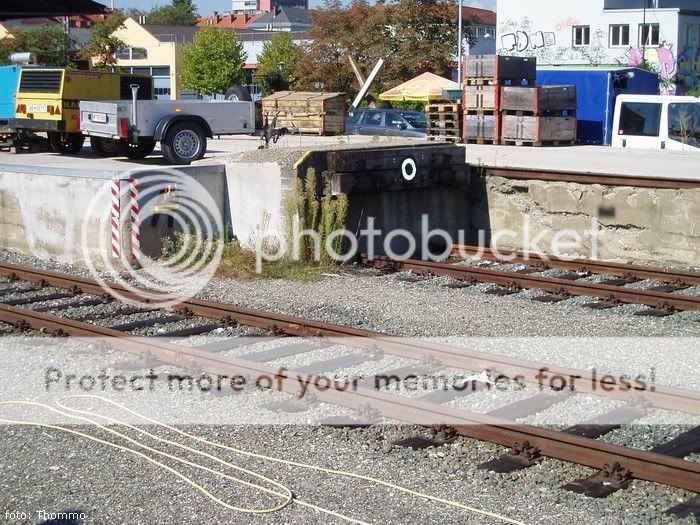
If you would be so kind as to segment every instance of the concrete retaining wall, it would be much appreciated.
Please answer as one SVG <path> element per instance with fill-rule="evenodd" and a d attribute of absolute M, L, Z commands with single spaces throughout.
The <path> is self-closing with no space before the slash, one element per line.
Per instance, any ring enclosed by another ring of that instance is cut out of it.
<path fill-rule="evenodd" d="M 501 246 L 524 250 L 523 233 L 529 217 L 530 239 L 541 234 L 541 246 L 546 252 L 556 232 L 566 229 L 574 230 L 582 236 L 582 249 L 571 253 L 588 257 L 592 246 L 592 237 L 588 232 L 595 219 L 598 238 L 598 259 L 626 262 L 700 267 L 700 189 L 673 190 L 607 186 L 488 177 L 481 179 L 470 199 L 473 229 L 483 228 L 492 235 L 499 230 L 512 230 L 516 234 L 498 239 Z"/>
<path fill-rule="evenodd" d="M 98 266 L 101 252 L 111 246 L 109 222 L 111 201 L 109 188 L 111 180 L 120 179 L 125 186 L 131 177 L 139 179 L 151 173 L 159 173 L 157 169 L 120 171 L 98 170 L 92 172 L 46 167 L 0 165 L 0 249 L 70 263 L 84 262 L 86 252 Z M 230 223 L 223 166 L 201 166 L 184 168 L 185 173 L 198 181 L 214 200 L 217 209 L 209 211 L 223 219 L 225 224 Z M 155 256 L 160 253 L 161 239 L 169 233 L 165 220 L 154 226 L 142 219 L 141 240 L 144 253 Z M 131 232 L 128 220 L 124 220 L 125 227 L 122 232 L 122 253 L 129 253 Z M 121 208 L 123 217 L 128 218 L 128 193 L 122 195 Z M 84 224 L 86 233 L 84 243 L 82 237 Z"/>

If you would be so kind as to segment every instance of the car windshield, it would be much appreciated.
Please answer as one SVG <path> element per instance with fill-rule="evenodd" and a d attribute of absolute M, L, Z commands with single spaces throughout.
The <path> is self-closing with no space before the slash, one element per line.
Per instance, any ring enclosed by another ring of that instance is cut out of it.
<path fill-rule="evenodd" d="M 416 112 L 400 112 L 400 114 L 403 118 L 407 120 L 410 125 L 415 128 L 422 129 L 426 129 L 428 124 L 426 116 L 422 113 Z"/>

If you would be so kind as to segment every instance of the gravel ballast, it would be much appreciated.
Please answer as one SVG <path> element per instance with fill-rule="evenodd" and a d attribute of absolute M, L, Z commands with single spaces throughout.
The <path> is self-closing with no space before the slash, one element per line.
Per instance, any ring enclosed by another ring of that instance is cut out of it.
<path fill-rule="evenodd" d="M 634 317 L 627 306 L 598 312 L 581 307 L 575 299 L 552 305 L 532 301 L 526 291 L 505 297 L 482 294 L 485 285 L 450 289 L 450 279 L 401 280 L 406 274 L 378 276 L 369 272 L 343 270 L 313 283 L 213 280 L 198 297 L 397 335 L 418 337 L 494 354 L 502 354 L 575 368 L 597 368 L 618 374 L 654 372 L 657 383 L 698 390 L 700 373 L 697 346 L 700 324 L 693 315 L 678 314 L 664 318 Z M 174 421 L 199 411 L 198 424 L 182 424 L 189 432 L 246 450 L 366 474 L 529 523 L 671 523 L 662 511 L 692 496 L 684 491 L 635 480 L 630 488 L 598 501 L 562 490 L 561 485 L 595 471 L 549 458 L 524 471 L 502 475 L 476 468 L 501 453 L 502 447 L 463 438 L 445 447 L 418 451 L 393 446 L 394 440 L 428 432 L 424 429 L 391 425 L 354 429 L 319 427 L 314 424 L 326 417 L 354 414 L 349 410 L 316 402 L 298 414 L 271 411 L 264 407 L 272 401 L 290 401 L 289 395 L 267 391 L 247 391 L 239 395 L 215 397 L 167 394 L 157 401 L 126 394 L 118 399 L 161 420 Z M 186 483 L 138 458 L 52 430 L 3 427 L 0 437 L 1 510 L 25 512 L 81 510 L 88 515 L 86 523 L 180 523 L 184 521 L 244 523 L 341 523 L 296 505 L 274 514 L 259 516 L 236 513 L 212 504 Z M 255 460 L 235 458 L 236 462 L 289 484 L 299 498 L 372 523 L 503 523 L 496 520 L 352 480 L 339 479 Z M 607 435 L 605 441 L 646 449 L 700 421 L 687 415 L 653 410 L 636 425 Z M 600 402 L 589 396 L 576 396 L 522 421 L 547 427 L 572 425 L 581 419 L 621 406 L 615 401 Z M 73 366 L 78 370 L 93 370 L 130 361 L 130 357 L 114 350 L 99 358 L 68 343 L 62 347 L 37 349 L 35 365 Z M 16 349 L 0 346 L 5 357 L 0 372 L 6 386 L 3 397 L 52 399 L 56 396 L 38 393 L 35 382 L 21 387 L 9 380 L 26 375 L 31 363 Z M 483 413 L 521 399 L 531 391 L 480 392 L 445 405 Z M 272 499 L 189 469 L 208 489 L 225 500 L 259 507 Z M 335 344 L 271 362 L 272 366 L 297 367 L 348 354 L 348 349 Z M 341 372 L 362 376 L 411 363 L 403 358 L 381 356 Z M 86 275 L 85 270 L 0 252 L 0 260 Z M 249 330 L 237 328 L 187 339 L 184 344 L 201 344 L 226 337 L 252 334 Z M 71 309 L 66 315 L 75 318 L 102 310 L 105 315 L 122 312 L 114 304 Z M 95 321 L 102 326 L 150 318 L 154 313 L 128 313 Z M 210 425 L 205 421 L 232 420 L 237 412 L 255 414 L 257 425 Z M 267 341 L 245 349 L 237 348 L 221 354 L 234 357 L 272 348 L 286 342 Z M 574 350 L 561 342 L 580 337 L 614 338 L 583 342 Z M 167 330 L 199 325 L 199 319 L 168 324 Z M 157 334 L 158 328 L 135 331 L 140 335 Z M 17 523 L 39 523 L 35 516 Z M 458 372 L 437 367 L 444 375 Z M 564 338 L 538 341 L 529 337 Z M 175 369 L 156 366 L 156 372 Z M 59 306 L 66 299 L 47 302 Z"/>

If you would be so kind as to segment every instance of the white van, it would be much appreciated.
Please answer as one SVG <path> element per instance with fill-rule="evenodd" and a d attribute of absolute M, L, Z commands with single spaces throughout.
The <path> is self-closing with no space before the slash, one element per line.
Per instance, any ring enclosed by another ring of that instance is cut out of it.
<path fill-rule="evenodd" d="M 700 151 L 700 98 L 694 97 L 651 95 L 619 95 L 616 100 L 612 143 L 612 147 L 644 149 L 663 149 L 689 151 Z"/>

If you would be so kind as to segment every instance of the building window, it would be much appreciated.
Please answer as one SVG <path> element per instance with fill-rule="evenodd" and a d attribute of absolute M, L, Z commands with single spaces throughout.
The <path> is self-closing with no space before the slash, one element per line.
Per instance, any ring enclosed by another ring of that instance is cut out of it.
<path fill-rule="evenodd" d="M 660 38 L 659 37 L 660 33 L 659 24 L 640 24 L 639 29 L 639 46 L 658 46 L 660 42 Z"/>
<path fill-rule="evenodd" d="M 590 46 L 590 26 L 573 26 L 573 43 L 574 47 Z"/>
<path fill-rule="evenodd" d="M 700 25 L 688 25 L 686 32 L 686 46 L 693 47 L 700 45 Z"/>
<path fill-rule="evenodd" d="M 142 60 L 147 58 L 147 50 L 143 48 L 125 48 L 117 51 L 114 55 L 115 59 L 120 60 Z"/>
<path fill-rule="evenodd" d="M 610 47 L 625 47 L 629 46 L 630 42 L 629 36 L 630 36 L 630 25 L 610 25 Z"/>

